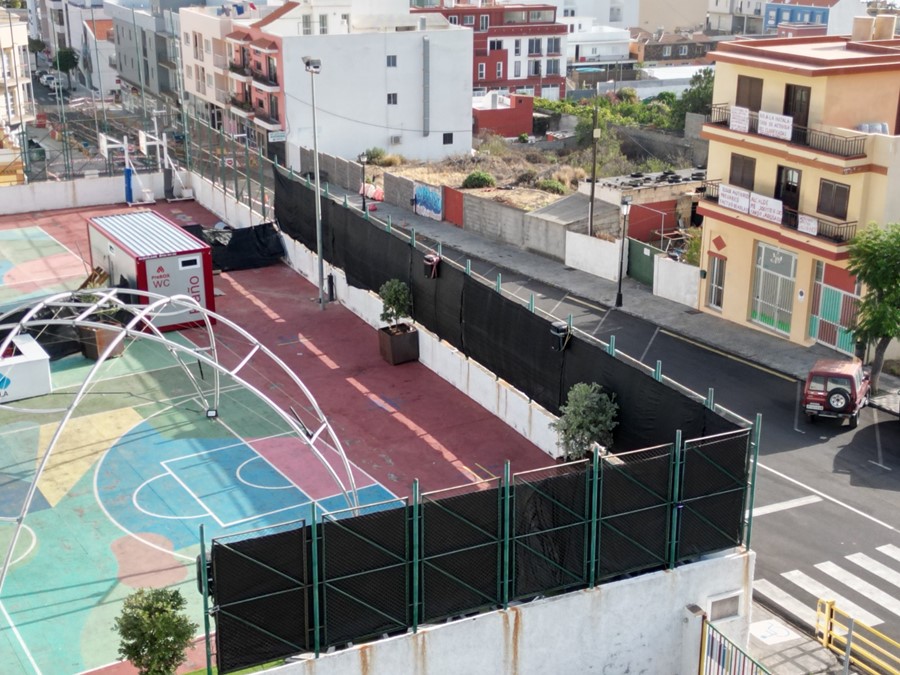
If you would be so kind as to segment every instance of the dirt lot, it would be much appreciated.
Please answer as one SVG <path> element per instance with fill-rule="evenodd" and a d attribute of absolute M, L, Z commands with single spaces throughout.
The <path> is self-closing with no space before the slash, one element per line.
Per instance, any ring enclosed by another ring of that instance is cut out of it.
<path fill-rule="evenodd" d="M 449 158 L 439 163 L 426 163 L 410 162 L 384 169 L 398 175 L 432 185 L 446 185 L 459 189 L 464 179 L 472 172 L 477 170 L 489 172 L 496 179 L 496 187 L 467 190 L 498 202 L 528 211 L 535 210 L 554 202 L 564 196 L 532 188 L 536 181 L 544 179 L 554 179 L 565 185 L 568 194 L 574 192 L 577 180 L 584 177 L 584 171 L 562 163 L 554 153 L 538 151 L 533 145 L 523 145 L 521 149 L 515 145 L 496 147 L 492 144 L 489 148 L 471 157 L 467 156 Z"/>

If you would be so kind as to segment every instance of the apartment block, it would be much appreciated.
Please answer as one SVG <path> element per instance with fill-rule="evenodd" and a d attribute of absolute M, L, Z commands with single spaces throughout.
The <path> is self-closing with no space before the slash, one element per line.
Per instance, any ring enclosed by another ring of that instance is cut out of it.
<path fill-rule="evenodd" d="M 27 50 L 28 40 L 28 26 L 25 15 L 12 10 L 4 10 L 0 15 L 0 21 L 3 25 L 0 31 L 0 126 L 12 127 L 35 119 L 30 72 L 29 54 Z"/>
<path fill-rule="evenodd" d="M 709 142 L 708 178 L 697 213 L 703 215 L 701 309 L 801 344 L 822 343 L 842 352 L 853 353 L 854 342 L 851 330 L 861 289 L 847 270 L 849 241 L 862 228 L 900 221 L 900 136 L 900 40 L 894 39 L 894 17 L 858 17 L 852 36 L 828 36 L 724 42 L 712 55 L 716 62 L 713 110 L 701 133 Z"/>

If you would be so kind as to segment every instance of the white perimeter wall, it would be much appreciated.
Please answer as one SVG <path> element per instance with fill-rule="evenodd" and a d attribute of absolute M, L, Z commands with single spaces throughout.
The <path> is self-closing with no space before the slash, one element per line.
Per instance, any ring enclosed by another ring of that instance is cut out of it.
<path fill-rule="evenodd" d="M 535 675 L 597 673 L 646 673 L 656 675 L 691 675 L 698 672 L 701 623 L 698 612 L 688 609 L 691 604 L 708 613 L 710 600 L 730 595 L 740 596 L 740 614 L 733 619 L 716 621 L 716 627 L 740 645 L 747 643 L 755 553 L 744 551 L 679 567 L 675 570 L 652 573 L 472 617 L 332 653 L 316 659 L 308 658 L 266 672 L 281 675 L 434 675 L 486 674 L 495 675 Z"/>
<path fill-rule="evenodd" d="M 698 267 L 673 260 L 665 255 L 657 254 L 654 259 L 654 269 L 653 294 L 660 297 L 687 305 L 693 308 L 699 308 L 699 277 L 700 271 Z"/>
<path fill-rule="evenodd" d="M 565 246 L 565 265 L 612 281 L 618 281 L 620 256 L 620 246 L 621 240 L 609 241 L 585 235 L 567 231 Z M 624 255 L 627 255 L 627 247 Z"/>
<path fill-rule="evenodd" d="M 321 73 L 315 76 L 319 152 L 353 159 L 364 149 L 375 147 L 416 160 L 434 160 L 471 151 L 472 140 L 471 86 L 473 51 L 471 29 L 448 29 L 372 32 L 344 35 L 284 36 L 283 57 L 287 65 L 283 84 L 286 102 L 287 165 L 300 168 L 299 147 L 313 148 L 310 76 L 302 65 L 302 57 L 312 55 L 321 59 Z M 423 53 L 426 37 L 430 44 L 430 85 L 429 136 L 424 135 Z M 397 67 L 386 68 L 387 55 L 396 55 Z M 397 105 L 387 105 L 387 93 L 397 93 Z M 453 133 L 453 142 L 445 145 L 443 139 L 444 132 Z M 400 144 L 391 144 L 391 136 L 401 136 Z"/>
<path fill-rule="evenodd" d="M 2 200 L 0 200 L 0 214 L 31 213 L 37 208 L 48 211 L 52 210 L 111 205 L 118 203 L 125 204 L 125 183 L 123 175 L 109 177 L 99 177 L 95 179 L 84 178 L 68 181 L 42 181 L 24 185 L 9 186 L 2 188 Z M 142 196 L 142 188 L 151 189 L 156 200 L 164 199 L 163 173 L 139 174 L 139 181 L 132 177 L 133 199 L 140 200 Z M 179 174 L 186 185 L 190 186 L 191 174 L 182 170 Z M 178 195 L 178 183 L 175 179 L 176 193 Z"/>

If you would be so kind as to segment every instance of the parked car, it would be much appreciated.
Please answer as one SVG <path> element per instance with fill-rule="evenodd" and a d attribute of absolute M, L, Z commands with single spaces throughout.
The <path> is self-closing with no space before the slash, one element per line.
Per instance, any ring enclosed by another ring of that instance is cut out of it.
<path fill-rule="evenodd" d="M 842 360 L 824 359 L 817 361 L 807 376 L 800 405 L 801 412 L 805 414 L 808 422 L 815 422 L 818 417 L 848 419 L 850 428 L 857 428 L 860 410 L 868 404 L 870 385 L 870 377 L 859 360 L 848 361 Z"/>
<path fill-rule="evenodd" d="M 52 71 L 48 71 L 43 74 L 39 77 L 39 81 L 41 85 L 49 86 L 48 80 L 56 80 L 56 72 Z"/>

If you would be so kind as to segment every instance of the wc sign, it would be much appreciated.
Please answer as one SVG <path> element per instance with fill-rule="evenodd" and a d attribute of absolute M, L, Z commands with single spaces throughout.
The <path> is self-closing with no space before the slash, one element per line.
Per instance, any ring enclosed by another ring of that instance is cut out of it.
<path fill-rule="evenodd" d="M 168 288 L 171 283 L 170 275 L 167 271 L 164 266 L 161 265 L 157 267 L 155 274 L 151 275 L 150 280 L 153 288 Z"/>

